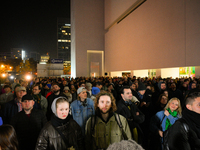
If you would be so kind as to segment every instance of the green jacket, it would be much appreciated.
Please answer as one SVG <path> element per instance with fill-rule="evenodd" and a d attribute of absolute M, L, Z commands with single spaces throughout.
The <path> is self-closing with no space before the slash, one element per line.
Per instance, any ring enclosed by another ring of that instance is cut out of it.
<path fill-rule="evenodd" d="M 109 120 L 106 124 L 102 119 L 97 116 L 96 117 L 96 122 L 93 133 L 91 133 L 91 116 L 88 120 L 86 124 L 85 141 L 86 150 L 105 149 L 111 144 L 117 142 L 119 142 L 124 139 L 123 138 L 122 132 L 120 128 L 115 119 L 115 118 L 114 114 Z M 122 117 L 124 116 L 119 115 L 123 126 L 124 131 L 129 139 L 131 139 L 131 134 L 128 123 L 127 124 L 126 118 Z"/>

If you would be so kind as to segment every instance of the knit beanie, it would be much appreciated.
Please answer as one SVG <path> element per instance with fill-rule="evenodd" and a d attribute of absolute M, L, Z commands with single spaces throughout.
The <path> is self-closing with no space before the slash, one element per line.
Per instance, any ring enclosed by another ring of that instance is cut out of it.
<path fill-rule="evenodd" d="M 146 86 L 142 83 L 140 82 L 138 85 L 138 91 L 145 90 L 146 90 Z"/>
<path fill-rule="evenodd" d="M 122 141 L 115 143 L 111 144 L 107 149 L 108 150 L 145 150 L 141 147 L 143 146 L 141 146 L 133 140 L 122 140 Z"/>

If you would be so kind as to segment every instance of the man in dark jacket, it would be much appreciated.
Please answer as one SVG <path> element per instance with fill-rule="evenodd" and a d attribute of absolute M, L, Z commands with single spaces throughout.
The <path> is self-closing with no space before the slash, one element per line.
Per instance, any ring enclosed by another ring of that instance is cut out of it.
<path fill-rule="evenodd" d="M 123 116 L 127 119 L 132 135 L 133 139 L 138 142 L 141 143 L 141 136 L 142 132 L 139 126 L 142 122 L 144 122 L 145 117 L 144 115 L 131 100 L 132 98 L 132 93 L 130 87 L 127 86 L 123 86 L 121 90 L 121 95 L 122 99 L 117 103 L 117 113 L 121 114 Z M 137 135 L 138 132 L 138 137 Z"/>
<path fill-rule="evenodd" d="M 42 129 L 45 124 L 47 121 L 45 115 L 42 110 L 40 110 L 33 108 L 34 103 L 35 103 L 32 96 L 30 95 L 24 95 L 22 98 L 22 106 L 23 110 L 15 115 L 12 119 L 11 122 L 11 124 L 14 128 L 16 132 L 19 144 L 19 146 L 20 150 L 34 150 L 35 148 L 36 142 L 41 129 Z"/>
<path fill-rule="evenodd" d="M 182 118 L 176 121 L 174 125 L 170 127 L 169 131 L 168 132 L 168 139 L 167 143 L 168 143 L 169 150 L 195 150 L 200 149 L 200 92 L 196 92 L 189 95 L 186 100 L 186 107 L 183 112 L 182 114 Z"/>
<path fill-rule="evenodd" d="M 53 93 L 49 96 L 48 95 L 47 101 L 48 105 L 47 108 L 47 112 L 46 117 L 47 115 L 47 120 L 50 120 L 51 116 L 53 113 L 51 109 L 51 106 L 54 99 L 59 97 L 62 96 L 67 98 L 67 96 L 60 91 L 60 88 L 58 83 L 54 83 L 52 86 L 53 90 L 52 88 Z"/>
<path fill-rule="evenodd" d="M 21 86 L 19 88 L 18 86 L 15 90 L 16 97 L 12 100 L 4 104 L 3 109 L 3 120 L 4 124 L 9 124 L 12 117 L 19 112 L 22 111 L 22 106 L 21 101 L 23 96 L 26 95 L 26 88 Z"/>

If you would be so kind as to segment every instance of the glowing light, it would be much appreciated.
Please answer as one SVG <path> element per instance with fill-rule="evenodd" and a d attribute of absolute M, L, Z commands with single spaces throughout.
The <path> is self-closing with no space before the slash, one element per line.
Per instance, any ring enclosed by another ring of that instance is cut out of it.
<path fill-rule="evenodd" d="M 31 79 L 31 76 L 30 75 L 26 75 L 26 79 L 29 80 Z"/>
<path fill-rule="evenodd" d="M 10 79 L 14 79 L 14 76 L 10 76 Z"/>
<path fill-rule="evenodd" d="M 3 72 L 2 77 L 6 77 L 6 74 L 4 73 Z"/>

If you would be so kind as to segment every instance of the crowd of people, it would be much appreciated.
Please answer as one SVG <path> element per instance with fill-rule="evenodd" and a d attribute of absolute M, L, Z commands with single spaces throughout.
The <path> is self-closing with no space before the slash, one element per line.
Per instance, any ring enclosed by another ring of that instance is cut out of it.
<path fill-rule="evenodd" d="M 175 78 L 177 79 L 167 78 L 163 79 L 160 77 L 149 78 L 129 77 L 87 77 L 67 78 L 50 77 L 46 78 L 35 78 L 29 81 L 22 79 L 15 79 L 13 83 L 7 80 L 0 86 L 0 137 L 6 136 L 5 140 L 0 140 L 0 149 L 9 149 L 10 146 L 14 150 L 55 150 L 74 149 L 79 150 L 114 149 L 127 147 L 140 150 L 163 150 L 163 138 L 165 131 L 170 129 L 174 131 L 168 141 L 168 148 L 171 150 L 178 149 L 182 150 L 195 149 L 200 149 L 200 82 L 200 78 Z"/>

